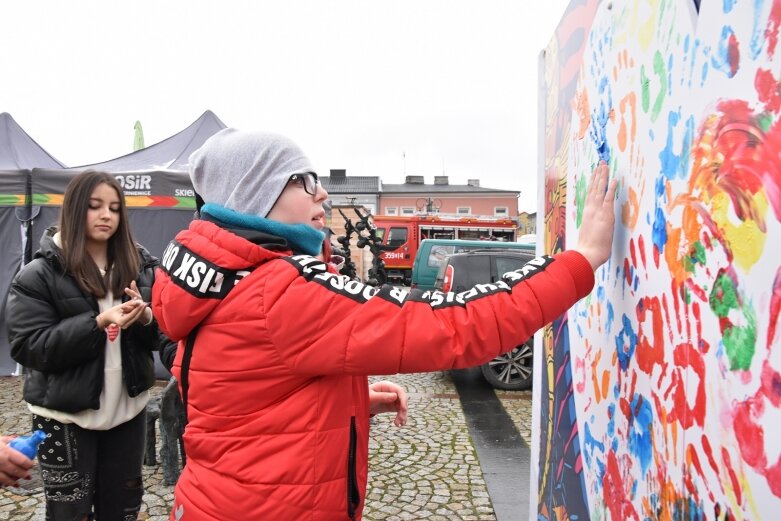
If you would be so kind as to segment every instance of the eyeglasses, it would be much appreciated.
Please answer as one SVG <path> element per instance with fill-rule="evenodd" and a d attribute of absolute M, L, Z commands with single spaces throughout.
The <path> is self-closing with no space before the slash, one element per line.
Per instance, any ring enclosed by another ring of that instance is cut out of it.
<path fill-rule="evenodd" d="M 290 177 L 290 182 L 296 183 L 302 185 L 306 193 L 312 195 L 316 195 L 319 182 L 317 174 L 312 172 L 308 172 L 310 173 L 295 174 Z"/>

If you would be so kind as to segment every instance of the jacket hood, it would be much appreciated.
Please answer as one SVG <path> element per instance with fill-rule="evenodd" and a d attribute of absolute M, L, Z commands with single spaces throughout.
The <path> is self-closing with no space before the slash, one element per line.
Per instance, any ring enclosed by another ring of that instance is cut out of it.
<path fill-rule="evenodd" d="M 55 265 L 62 269 L 64 265 L 64 260 L 62 256 L 62 251 L 55 241 L 55 236 L 58 232 L 58 226 L 51 226 L 45 230 L 39 242 L 39 248 L 34 254 L 33 258 L 42 258 L 55 263 Z"/>
<path fill-rule="evenodd" d="M 229 230 L 205 220 L 196 220 L 191 223 L 189 229 L 179 233 L 166 250 L 153 289 L 153 311 L 162 331 L 171 339 L 177 341 L 187 337 L 221 302 L 227 291 L 218 294 L 208 291 L 217 279 L 211 278 L 217 273 L 229 274 L 249 271 L 266 262 L 289 254 L 284 240 L 261 232 L 236 229 Z M 185 273 L 187 266 L 194 267 L 201 265 Z"/>
<path fill-rule="evenodd" d="M 214 223 L 219 227 L 248 241 L 269 250 L 288 252 L 292 250 L 292 247 L 287 239 L 273 234 L 249 228 L 228 225 L 210 214 L 202 213 L 201 220 Z"/>

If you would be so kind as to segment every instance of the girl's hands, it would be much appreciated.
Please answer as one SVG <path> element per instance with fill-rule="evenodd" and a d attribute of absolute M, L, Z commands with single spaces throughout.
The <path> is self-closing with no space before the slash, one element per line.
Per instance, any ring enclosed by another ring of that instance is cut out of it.
<path fill-rule="evenodd" d="M 148 324 L 152 319 L 152 313 L 148 303 L 143 301 L 134 280 L 127 289 L 125 287 L 125 292 L 131 299 L 125 302 L 105 310 L 96 317 L 97 327 L 105 328 L 112 324 L 116 324 L 120 328 L 125 329 L 141 318 L 144 324 Z"/>
<path fill-rule="evenodd" d="M 137 300 L 142 302 L 144 305 L 143 313 L 142 314 L 143 321 L 142 323 L 146 325 L 150 323 L 152 319 L 152 312 L 149 303 L 144 303 L 135 281 L 131 281 L 130 287 L 125 288 L 125 293 L 132 299 L 124 304 L 126 305 Z"/>
<path fill-rule="evenodd" d="M 96 319 L 99 328 L 105 328 L 112 324 L 116 324 L 120 328 L 125 329 L 131 325 L 141 317 L 143 316 L 144 312 L 148 305 L 138 298 L 112 307 L 99 314 Z"/>

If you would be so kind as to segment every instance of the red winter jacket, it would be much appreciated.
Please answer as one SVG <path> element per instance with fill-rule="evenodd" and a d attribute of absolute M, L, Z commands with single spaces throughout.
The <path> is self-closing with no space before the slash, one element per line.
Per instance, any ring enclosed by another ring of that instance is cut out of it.
<path fill-rule="evenodd" d="M 275 252 L 207 221 L 195 221 L 166 249 L 153 290 L 154 314 L 166 335 L 180 342 L 173 371 L 181 383 L 184 346 L 188 335 L 198 326 L 189 363 L 187 401 L 188 423 L 184 437 L 188 462 L 176 487 L 172 521 L 228 520 L 360 520 L 366 486 L 368 451 L 368 375 L 431 371 L 479 365 L 517 346 L 592 290 L 594 276 L 587 260 L 575 252 L 540 258 L 497 283 L 481 285 L 459 295 L 384 287 L 379 290 L 328 272 L 325 264 L 310 256 Z"/>

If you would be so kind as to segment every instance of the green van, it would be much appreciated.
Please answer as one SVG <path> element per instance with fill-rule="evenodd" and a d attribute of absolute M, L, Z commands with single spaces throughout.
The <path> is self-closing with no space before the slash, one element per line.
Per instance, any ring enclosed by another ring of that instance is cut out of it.
<path fill-rule="evenodd" d="M 522 250 L 534 253 L 536 249 L 536 244 L 528 242 L 514 242 L 466 240 L 432 239 L 424 239 L 420 244 L 413 263 L 411 287 L 425 290 L 434 289 L 435 283 L 440 266 L 446 257 L 455 253 L 489 249 Z"/>

